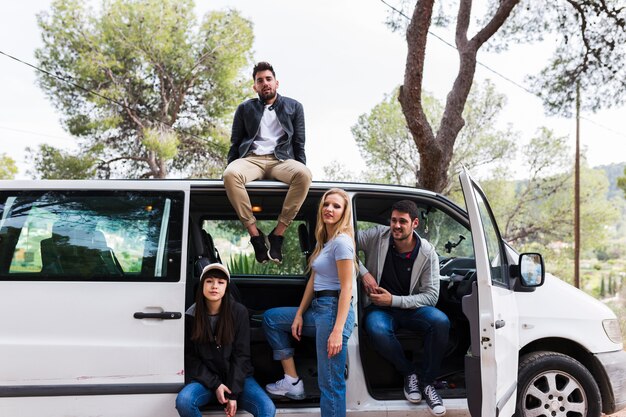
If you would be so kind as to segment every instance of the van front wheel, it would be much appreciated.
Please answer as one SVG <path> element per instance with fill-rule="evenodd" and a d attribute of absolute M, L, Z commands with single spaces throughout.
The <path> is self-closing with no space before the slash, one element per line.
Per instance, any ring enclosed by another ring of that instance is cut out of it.
<path fill-rule="evenodd" d="M 578 361 L 566 355 L 554 352 L 543 351 L 531 353 L 521 358 L 519 366 L 517 400 L 515 417 L 543 416 L 550 417 L 555 416 L 584 417 L 601 415 L 601 399 L 598 386 L 589 371 Z"/>

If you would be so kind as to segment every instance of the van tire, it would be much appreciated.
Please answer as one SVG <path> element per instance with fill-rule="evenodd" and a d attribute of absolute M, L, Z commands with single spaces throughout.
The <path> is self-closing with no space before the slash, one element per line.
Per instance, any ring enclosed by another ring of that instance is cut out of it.
<path fill-rule="evenodd" d="M 528 411 L 540 408 L 545 409 L 545 416 L 597 417 L 601 415 L 601 396 L 598 386 L 590 372 L 578 361 L 566 355 L 555 352 L 542 351 L 530 353 L 522 357 L 519 365 L 517 398 L 515 417 L 526 417 L 532 414 Z M 569 385 L 570 393 L 567 397 L 559 396 L 559 389 Z M 551 392 L 548 386 L 548 381 L 554 384 Z"/>

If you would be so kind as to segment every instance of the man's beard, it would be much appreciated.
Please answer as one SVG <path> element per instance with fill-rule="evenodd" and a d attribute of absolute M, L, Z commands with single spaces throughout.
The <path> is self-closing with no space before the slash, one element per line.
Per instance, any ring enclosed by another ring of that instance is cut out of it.
<path fill-rule="evenodd" d="M 270 91 L 263 93 L 264 92 L 259 92 L 258 95 L 261 100 L 265 102 L 274 98 L 275 96 L 276 98 L 276 90 L 272 90 L 274 91 Z"/>
<path fill-rule="evenodd" d="M 392 235 L 394 240 L 402 241 L 406 240 L 410 238 L 412 234 L 412 231 L 408 233 L 407 232 L 406 236 L 402 230 L 398 230 L 398 231 L 393 230 L 392 233 L 393 231 Z M 396 237 L 397 235 L 401 235 L 397 238 Z"/>

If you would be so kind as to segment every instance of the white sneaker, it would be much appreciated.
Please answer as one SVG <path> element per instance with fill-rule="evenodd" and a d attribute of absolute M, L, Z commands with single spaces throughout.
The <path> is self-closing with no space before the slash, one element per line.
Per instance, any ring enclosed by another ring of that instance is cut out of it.
<path fill-rule="evenodd" d="M 299 377 L 296 382 L 289 382 L 286 377 L 274 383 L 271 383 L 266 385 L 267 392 L 273 395 L 278 396 L 283 396 L 291 399 L 298 400 L 303 400 L 306 396 L 304 390 L 304 386 L 302 381 Z"/>

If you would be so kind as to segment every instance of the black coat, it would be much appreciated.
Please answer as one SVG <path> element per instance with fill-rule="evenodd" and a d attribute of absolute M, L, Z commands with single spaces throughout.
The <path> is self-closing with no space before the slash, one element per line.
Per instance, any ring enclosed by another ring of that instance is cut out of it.
<path fill-rule="evenodd" d="M 294 159 L 306 165 L 305 146 L 305 124 L 303 106 L 297 100 L 278 95 L 272 106 L 285 133 L 278 141 L 274 153 L 277 159 L 281 160 Z M 258 131 L 264 109 L 264 104 L 259 98 L 253 98 L 240 104 L 235 113 L 232 127 L 230 147 L 227 160 L 229 164 L 235 160 L 246 156 Z"/>
<path fill-rule="evenodd" d="M 226 397 L 235 401 L 242 391 L 245 378 L 254 374 L 250 359 L 250 333 L 248 311 L 244 306 L 232 300 L 232 308 L 233 320 L 235 327 L 234 342 L 228 345 L 218 346 L 215 342 L 205 343 L 197 343 L 191 340 L 195 318 L 195 314 L 206 313 L 203 309 L 190 308 L 185 315 L 185 377 L 186 383 L 194 381 L 201 383 L 208 389 L 213 392 L 222 384 L 226 385 L 233 393 Z"/>

